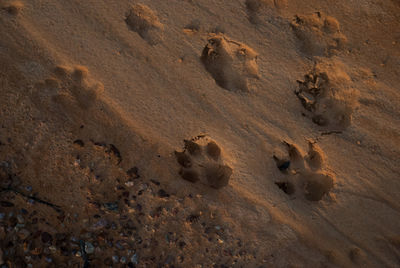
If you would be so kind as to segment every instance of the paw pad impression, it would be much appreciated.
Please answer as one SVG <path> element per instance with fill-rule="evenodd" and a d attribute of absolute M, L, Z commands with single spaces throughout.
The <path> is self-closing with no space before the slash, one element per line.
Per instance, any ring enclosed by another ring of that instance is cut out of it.
<path fill-rule="evenodd" d="M 285 142 L 287 151 L 287 155 L 280 156 L 274 155 L 273 157 L 279 170 L 285 174 L 285 179 L 275 182 L 276 185 L 284 192 L 289 195 L 298 195 L 299 191 L 308 201 L 320 201 L 326 194 L 327 196 L 333 187 L 334 183 L 332 176 L 323 170 L 324 160 L 324 156 L 323 152 L 316 143 L 309 142 L 308 154 L 304 155 L 296 145 Z"/>
<path fill-rule="evenodd" d="M 175 155 L 178 163 L 180 164 L 181 168 L 179 173 L 182 178 L 193 183 L 200 181 L 208 185 L 213 188 L 218 189 L 228 185 L 232 172 L 232 168 L 224 163 L 222 159 L 222 153 L 221 149 L 216 142 L 203 135 L 201 135 L 189 140 L 184 140 L 184 147 L 182 151 L 175 151 Z"/>

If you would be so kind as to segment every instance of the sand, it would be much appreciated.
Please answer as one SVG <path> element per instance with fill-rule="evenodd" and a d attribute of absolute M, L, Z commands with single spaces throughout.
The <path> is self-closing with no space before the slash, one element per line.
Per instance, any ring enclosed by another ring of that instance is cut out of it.
<path fill-rule="evenodd" d="M 191 0 L 89 1 L 5 0 L 0 2 L 0 265 L 7 267 L 398 267 L 400 263 L 400 3 L 395 0 L 315 1 L 261 0 L 231 1 Z"/>

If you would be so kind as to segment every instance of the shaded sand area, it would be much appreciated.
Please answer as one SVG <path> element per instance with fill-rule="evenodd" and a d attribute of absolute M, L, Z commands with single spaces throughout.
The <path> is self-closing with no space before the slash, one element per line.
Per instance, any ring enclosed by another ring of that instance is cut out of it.
<path fill-rule="evenodd" d="M 1 0 L 0 10 L 0 261 L 1 267 L 399 267 L 400 261 L 400 5 L 396 0 L 315 1 L 263 0 L 218 1 L 204 0 L 79 1 L 45 0 L 17 1 Z"/>

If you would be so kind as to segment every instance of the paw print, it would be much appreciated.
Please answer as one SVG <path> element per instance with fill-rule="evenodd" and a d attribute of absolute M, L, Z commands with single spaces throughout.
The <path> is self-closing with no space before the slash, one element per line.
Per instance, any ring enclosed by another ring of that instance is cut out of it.
<path fill-rule="evenodd" d="M 301 46 L 301 50 L 306 54 L 312 56 L 327 56 L 329 57 L 344 49 L 347 42 L 346 36 L 342 34 L 340 24 L 335 17 L 327 16 L 321 12 L 317 12 L 310 15 L 296 15 L 291 25 L 297 38 L 299 39 Z"/>
<path fill-rule="evenodd" d="M 258 55 L 254 50 L 245 44 L 231 39 L 226 36 L 221 34 L 217 34 L 209 38 L 208 43 L 204 48 L 201 57 L 202 62 L 206 69 L 211 75 L 219 86 L 230 91 L 236 91 L 249 92 L 249 79 L 259 79 L 257 59 Z"/>
<path fill-rule="evenodd" d="M 64 113 L 65 111 L 75 113 L 81 109 L 86 110 L 92 106 L 96 101 L 99 95 L 105 90 L 101 83 L 92 80 L 86 67 L 82 66 L 76 66 L 72 69 L 64 66 L 59 66 L 55 68 L 53 75 L 35 85 L 35 90 L 32 95 L 32 98 L 35 104 L 40 108 L 52 112 L 58 111 Z"/>
<path fill-rule="evenodd" d="M 334 184 L 334 180 L 332 176 L 323 170 L 324 162 L 324 155 L 322 151 L 315 142 L 309 141 L 308 155 L 304 155 L 296 145 L 284 142 L 287 151 L 287 155 L 279 156 L 275 153 L 273 157 L 279 170 L 286 175 L 284 180 L 275 182 L 276 185 L 284 192 L 289 195 L 293 195 L 297 197 L 303 195 L 308 201 L 320 201 L 324 196 L 329 194 Z"/>
<path fill-rule="evenodd" d="M 212 187 L 218 189 L 228 185 L 232 172 L 232 168 L 224 163 L 222 159 L 222 154 L 221 149 L 216 142 L 203 135 L 201 135 L 189 140 L 184 140 L 184 147 L 182 152 L 175 151 L 176 158 L 181 167 L 179 174 L 185 180 L 194 183 L 199 181 Z"/>
<path fill-rule="evenodd" d="M 339 64 L 326 64 L 322 62 L 315 66 L 313 70 L 305 75 L 303 80 L 298 80 L 298 89 L 294 92 L 300 101 L 305 110 L 303 115 L 312 119 L 312 122 L 319 126 L 341 130 L 345 129 L 351 125 L 352 115 L 358 103 L 358 91 L 351 86 L 350 77 L 341 69 Z"/>

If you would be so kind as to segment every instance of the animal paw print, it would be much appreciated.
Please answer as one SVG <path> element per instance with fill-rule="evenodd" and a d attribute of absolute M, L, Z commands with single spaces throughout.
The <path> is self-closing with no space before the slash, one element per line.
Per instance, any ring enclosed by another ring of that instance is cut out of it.
<path fill-rule="evenodd" d="M 287 150 L 287 155 L 282 156 L 275 154 L 273 157 L 276 163 L 277 167 L 282 173 L 286 174 L 286 179 L 274 183 L 284 192 L 289 195 L 293 195 L 297 197 L 303 195 L 308 201 L 320 201 L 324 196 L 329 194 L 334 184 L 334 180 L 332 176 L 323 170 L 324 160 L 324 155 L 321 149 L 317 145 L 316 143 L 309 141 L 308 155 L 304 155 L 299 148 L 292 144 L 284 142 Z"/>
<path fill-rule="evenodd" d="M 298 80 L 298 89 L 294 92 L 300 100 L 302 105 L 307 111 L 304 115 L 311 118 L 314 123 L 322 127 L 329 126 L 337 129 L 342 130 L 350 126 L 352 118 L 352 114 L 358 103 L 358 91 L 350 87 L 351 80 L 349 76 L 336 66 L 333 64 L 327 68 L 324 64 L 318 64 L 312 71 L 304 76 L 304 80 Z"/>
<path fill-rule="evenodd" d="M 228 185 L 232 172 L 232 168 L 224 163 L 222 159 L 222 154 L 221 149 L 216 142 L 203 135 L 201 135 L 189 140 L 184 140 L 184 147 L 182 152 L 175 151 L 175 154 L 177 161 L 181 166 L 179 174 L 185 180 L 195 183 L 199 181 L 208 185 L 213 188 L 218 189 Z"/>
<path fill-rule="evenodd" d="M 133 4 L 127 16 L 125 21 L 129 28 L 131 30 L 138 33 L 141 37 L 151 45 L 155 45 L 161 42 L 163 38 L 164 25 L 160 21 L 156 13 L 151 9 L 147 6 L 143 4 Z"/>
<path fill-rule="evenodd" d="M 245 44 L 232 40 L 221 34 L 217 34 L 210 38 L 202 53 L 201 59 L 206 69 L 212 76 L 219 86 L 225 89 L 233 91 L 242 91 L 247 92 L 249 89 L 248 80 L 251 78 L 259 78 L 258 74 L 257 53 Z"/>
<path fill-rule="evenodd" d="M 35 90 L 33 94 L 33 102 L 41 109 L 45 109 L 48 111 L 58 111 L 65 113 L 65 111 L 70 112 L 77 113 L 77 110 L 81 109 L 86 110 L 92 106 L 96 101 L 99 95 L 103 92 L 104 88 L 102 84 L 91 80 L 89 77 L 89 73 L 86 67 L 80 66 L 76 66 L 72 69 L 63 66 L 59 66 L 55 68 L 53 75 L 44 81 L 40 82 L 35 85 Z M 61 111 L 60 108 L 64 108 Z"/>
<path fill-rule="evenodd" d="M 317 12 L 310 15 L 296 15 L 291 25 L 297 38 L 298 38 L 302 46 L 301 48 L 304 53 L 313 56 L 330 56 L 343 49 L 348 39 L 340 32 L 340 24 L 334 17 L 326 16 L 322 12 Z"/>

